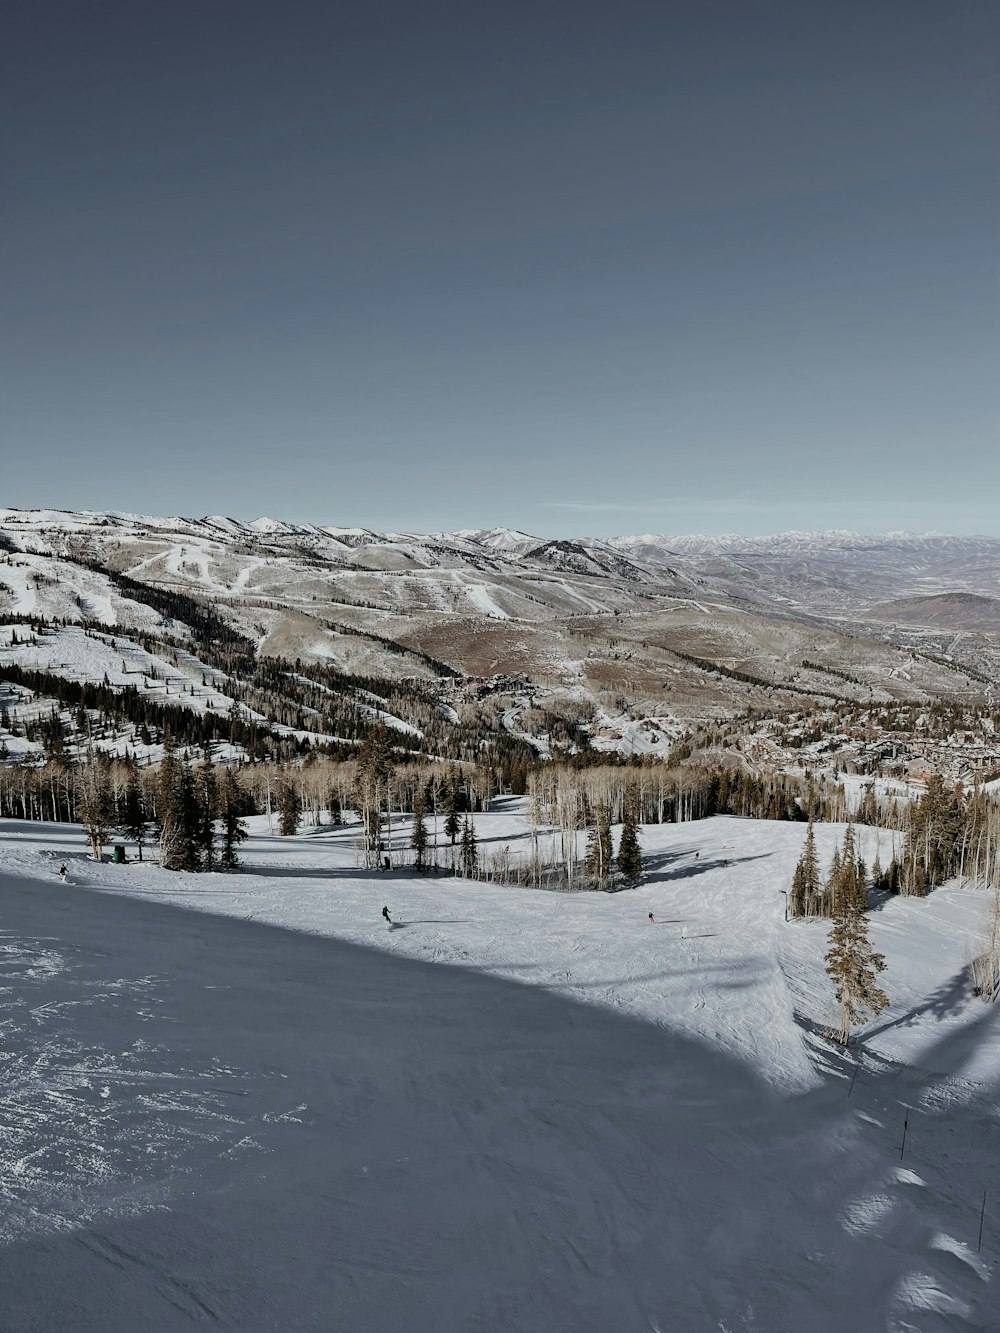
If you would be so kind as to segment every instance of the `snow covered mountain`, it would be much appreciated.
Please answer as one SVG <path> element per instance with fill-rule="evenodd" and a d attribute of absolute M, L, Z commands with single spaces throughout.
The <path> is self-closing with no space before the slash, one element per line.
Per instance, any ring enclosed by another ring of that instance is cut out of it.
<path fill-rule="evenodd" d="M 609 538 L 607 542 L 633 559 L 656 567 L 668 562 L 706 579 L 737 598 L 786 599 L 789 606 L 813 614 L 858 614 L 880 601 L 948 593 L 971 593 L 986 597 L 1000 595 L 1000 538 L 895 532 L 877 535 L 832 530 L 821 532 L 790 532 L 764 537 L 644 534 Z"/>
<path fill-rule="evenodd" d="M 522 578 L 555 572 L 572 579 L 611 580 L 683 595 L 700 586 L 715 596 L 766 602 L 785 597 L 807 614 L 865 609 L 877 600 L 954 593 L 1000 596 L 1000 538 L 898 532 L 872 536 L 841 530 L 783 533 L 765 537 L 646 534 L 642 535 L 546 539 L 506 528 L 471 529 L 423 534 L 414 532 L 381 533 L 363 528 L 288 522 L 266 517 L 247 522 L 223 516 L 165 518 L 114 511 L 96 512 L 0 509 L 0 534 L 14 550 L 88 558 L 126 570 L 129 550 L 151 545 L 140 557 L 149 572 L 202 586 L 208 592 L 240 590 L 254 581 L 247 572 L 278 559 L 310 558 L 336 568 L 339 576 L 465 570 Z M 481 598 L 470 596 L 468 611 L 482 610 Z M 555 593 L 551 584 L 544 592 L 540 604 Z M 556 595 L 555 613 L 565 610 Z"/>
<path fill-rule="evenodd" d="M 226 680 L 219 643 L 231 640 L 227 660 L 283 663 L 286 681 L 312 663 L 319 669 L 391 682 L 415 681 L 431 692 L 455 676 L 519 678 L 596 708 L 599 717 L 647 718 L 662 745 L 688 721 L 831 694 L 866 700 L 991 697 L 1000 676 L 1000 637 L 990 619 L 1000 592 L 1000 540 L 927 534 L 786 533 L 769 538 L 650 535 L 547 539 L 504 528 L 416 533 L 258 519 L 3 509 L 0 513 L 0 664 L 168 695 L 172 705 L 199 709 L 209 718 L 231 707 L 238 683 Z M 269 719 L 292 736 L 319 728 L 301 686 Z M 498 715 L 511 735 L 520 735 L 517 701 L 508 700 Z M 401 726 L 425 730 L 425 717 L 396 715 L 380 685 L 385 709 Z M 250 710 L 263 719 L 274 680 Z"/>

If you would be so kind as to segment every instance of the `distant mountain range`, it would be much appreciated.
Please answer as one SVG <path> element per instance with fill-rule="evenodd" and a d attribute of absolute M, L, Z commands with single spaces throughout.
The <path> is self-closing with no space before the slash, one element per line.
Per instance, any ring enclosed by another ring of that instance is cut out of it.
<path fill-rule="evenodd" d="M 17 623 L 59 622 L 114 630 L 117 636 L 205 643 L 223 625 L 260 658 L 321 665 L 357 676 L 428 681 L 505 673 L 635 713 L 677 719 L 719 716 L 776 698 L 986 698 L 1000 674 L 1000 539 L 933 534 L 784 533 L 769 537 L 670 535 L 546 538 L 507 528 L 381 533 L 358 527 L 293 523 L 265 517 L 249 523 L 223 516 L 165 518 L 127 513 L 1 509 L 0 519 L 0 616 L 11 629 L 0 659 L 61 671 L 59 651 L 23 646 Z M 77 675 L 114 676 L 103 656 L 73 641 Z M 227 706 L 222 679 L 214 709 Z"/>

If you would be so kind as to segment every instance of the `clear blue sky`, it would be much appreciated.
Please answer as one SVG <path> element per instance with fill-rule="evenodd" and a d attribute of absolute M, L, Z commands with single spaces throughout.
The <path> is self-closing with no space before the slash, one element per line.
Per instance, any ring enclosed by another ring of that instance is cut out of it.
<path fill-rule="evenodd" d="M 0 298 L 2 349 L 0 504 L 258 516 L 414 529 L 505 524 L 537 532 L 744 531 L 833 526 L 1000 532 L 1000 399 L 998 71 L 1000 9 L 995 0 L 730 0 L 513 3 L 161 0 L 11 0 L 0 40 L 3 192 Z"/>

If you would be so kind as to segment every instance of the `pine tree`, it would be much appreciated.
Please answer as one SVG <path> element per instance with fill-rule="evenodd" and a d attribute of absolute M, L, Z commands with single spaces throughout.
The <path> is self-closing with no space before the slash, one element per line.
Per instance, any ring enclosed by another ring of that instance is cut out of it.
<path fill-rule="evenodd" d="M 905 846 L 900 865 L 899 886 L 904 895 L 921 896 L 958 872 L 962 854 L 963 832 L 966 816 L 966 800 L 960 786 L 949 788 L 941 776 L 936 774 L 928 779 L 925 793 L 908 811 Z"/>
<path fill-rule="evenodd" d="M 198 872 L 202 867 L 202 834 L 203 816 L 195 777 L 188 763 L 181 763 L 179 771 L 177 789 L 178 824 L 180 833 L 179 869 L 190 872 Z"/>
<path fill-rule="evenodd" d="M 462 826 L 459 817 L 459 808 L 461 792 L 460 778 L 456 770 L 452 770 L 449 776 L 447 796 L 448 800 L 446 817 L 443 826 L 444 834 L 449 837 L 451 845 L 454 846 L 458 835 Z"/>
<path fill-rule="evenodd" d="M 631 788 L 626 791 L 623 803 L 623 818 L 617 858 L 618 870 L 627 886 L 633 887 L 637 884 L 643 873 L 643 863 L 639 839 L 639 827 L 637 802 L 635 790 Z"/>
<path fill-rule="evenodd" d="M 829 938 L 829 949 L 826 955 L 826 970 L 833 980 L 836 998 L 841 1008 L 839 1039 L 845 1047 L 849 1042 L 852 1024 L 868 1022 L 867 1010 L 876 1018 L 889 1004 L 888 996 L 877 984 L 877 974 L 885 970 L 885 957 L 874 952 L 868 939 L 866 918 L 855 895 L 843 892 L 839 897 L 838 906 Z"/>
<path fill-rule="evenodd" d="M 199 805 L 199 838 L 202 866 L 207 871 L 212 871 L 215 867 L 215 823 L 217 814 L 218 794 L 215 770 L 207 754 L 198 769 L 196 797 Z"/>
<path fill-rule="evenodd" d="M 426 822 L 427 800 L 423 789 L 418 787 L 413 802 L 413 819 L 410 844 L 414 852 L 414 864 L 419 871 L 423 870 L 425 863 L 428 835 Z"/>
<path fill-rule="evenodd" d="M 859 823 L 873 826 L 878 824 L 878 806 L 873 784 L 868 784 L 865 788 L 861 801 L 859 805 L 856 818 Z"/>
<path fill-rule="evenodd" d="M 294 786 L 290 781 L 286 781 L 280 786 L 278 798 L 279 831 L 282 836 L 292 836 L 297 832 L 300 820 L 298 797 Z"/>
<path fill-rule="evenodd" d="M 818 912 L 822 887 L 815 844 L 814 824 L 811 819 L 807 827 L 803 850 L 797 863 L 789 896 L 789 916 L 794 917 L 813 915 Z"/>
<path fill-rule="evenodd" d="M 824 886 L 823 899 L 823 914 L 831 917 L 835 915 L 840 892 L 840 887 L 842 872 L 841 850 L 837 846 L 834 851 L 830 866 Z"/>
<path fill-rule="evenodd" d="M 836 916 L 841 898 L 847 897 L 856 903 L 859 911 L 864 911 L 867 907 L 867 894 L 864 865 L 857 853 L 853 824 L 848 824 L 840 854 L 840 869 L 835 886 L 832 913 Z"/>
<path fill-rule="evenodd" d="M 240 863 L 236 851 L 237 846 L 248 837 L 247 827 L 240 817 L 246 803 L 246 795 L 235 773 L 230 769 L 226 769 L 219 784 L 218 801 L 218 811 L 222 826 L 222 849 L 220 859 L 220 868 L 227 871 L 237 869 Z"/>
<path fill-rule="evenodd" d="M 885 889 L 892 894 L 898 894 L 900 890 L 900 867 L 897 857 L 893 856 L 883 876 Z"/>
<path fill-rule="evenodd" d="M 801 856 L 794 869 L 791 887 L 787 897 L 787 909 L 789 917 L 795 918 L 807 915 L 807 897 L 805 889 L 803 864 Z"/>
<path fill-rule="evenodd" d="M 130 769 L 124 797 L 120 827 L 124 836 L 137 844 L 139 862 L 143 861 L 143 849 L 149 821 L 146 812 L 144 795 L 134 764 Z"/>
<path fill-rule="evenodd" d="M 159 770 L 156 793 L 156 809 L 160 848 L 160 863 L 163 868 L 174 870 L 197 871 L 201 866 L 201 812 L 194 778 L 188 765 L 178 756 L 170 737 L 165 737 L 163 758 Z"/>
<path fill-rule="evenodd" d="M 475 829 L 471 818 L 467 815 L 464 820 L 462 828 L 461 853 L 462 873 L 468 878 L 476 878 L 478 871 L 478 848 Z"/>

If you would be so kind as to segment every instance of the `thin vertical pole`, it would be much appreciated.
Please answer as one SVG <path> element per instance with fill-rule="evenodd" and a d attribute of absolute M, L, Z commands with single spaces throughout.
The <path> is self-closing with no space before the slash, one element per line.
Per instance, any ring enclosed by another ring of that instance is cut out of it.
<path fill-rule="evenodd" d="M 860 1059 L 856 1064 L 850 1085 L 848 1094 L 848 1098 L 850 1098 L 857 1075 L 860 1068 Z"/>

